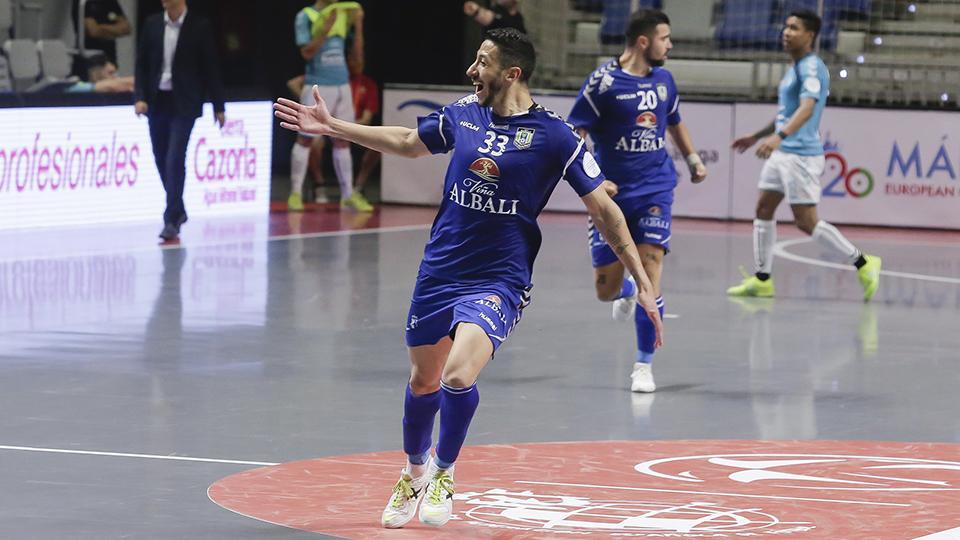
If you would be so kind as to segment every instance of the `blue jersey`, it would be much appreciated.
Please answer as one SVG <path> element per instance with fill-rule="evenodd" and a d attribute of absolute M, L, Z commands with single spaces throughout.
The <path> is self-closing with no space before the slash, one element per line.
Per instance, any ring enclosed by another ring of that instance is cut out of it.
<path fill-rule="evenodd" d="M 801 98 L 810 98 L 816 101 L 812 116 L 802 125 L 800 129 L 786 138 L 780 145 L 780 151 L 807 156 L 820 155 L 824 153 L 819 133 L 819 126 L 829 92 L 830 79 L 828 69 L 820 58 L 813 53 L 809 53 L 798 61 L 786 72 L 781 80 L 778 91 L 778 111 L 776 119 L 776 127 L 778 131 L 787 123 L 799 106 Z"/>
<path fill-rule="evenodd" d="M 470 95 L 427 116 L 418 118 L 418 136 L 433 154 L 453 151 L 444 180 L 444 195 L 425 250 L 421 272 L 448 281 L 464 283 L 494 281 L 521 288 L 531 284 L 532 267 L 541 243 L 541 234 L 536 220 L 560 179 L 566 179 L 580 196 L 587 195 L 599 186 L 603 179 L 599 166 L 587 150 L 583 140 L 556 114 L 536 105 L 524 113 L 509 117 L 496 116 L 489 107 L 480 106 L 475 95 Z"/>
<path fill-rule="evenodd" d="M 575 127 L 588 130 L 595 143 L 594 150 L 605 175 L 619 186 L 617 200 L 670 190 L 676 186 L 677 178 L 673 162 L 665 147 L 666 127 L 680 123 L 679 97 L 675 83 L 669 71 L 655 66 L 647 76 L 642 77 L 626 73 L 615 59 L 598 69 L 588 78 L 574 104 L 569 120 Z"/>
<path fill-rule="evenodd" d="M 349 74 L 345 60 L 345 42 L 343 37 L 334 35 L 328 37 L 313 57 L 307 62 L 305 70 L 305 84 L 309 86 L 315 85 L 334 86 L 349 84 Z M 300 11 L 295 18 L 295 37 L 297 46 L 302 47 L 310 43 L 313 37 L 312 30 L 312 22 L 306 12 L 315 8 L 307 7 Z"/>

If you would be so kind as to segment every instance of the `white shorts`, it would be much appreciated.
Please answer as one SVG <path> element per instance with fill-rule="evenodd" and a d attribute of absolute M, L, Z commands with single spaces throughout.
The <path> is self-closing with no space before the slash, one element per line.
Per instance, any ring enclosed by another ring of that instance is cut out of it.
<path fill-rule="evenodd" d="M 318 85 L 319 92 L 332 116 L 339 119 L 351 122 L 356 121 L 351 90 L 349 83 L 337 86 L 330 86 Z M 315 105 L 312 90 L 313 85 L 305 84 L 301 92 L 300 103 L 304 105 L 311 106 Z M 308 137 L 313 137 L 313 135 L 300 133 L 301 136 Z"/>
<path fill-rule="evenodd" d="M 802 204 L 816 204 L 820 201 L 821 193 L 820 178 L 824 171 L 825 165 L 825 159 L 824 155 L 804 156 L 775 150 L 765 163 L 761 172 L 758 186 L 760 190 L 783 193 L 789 205 Z"/>

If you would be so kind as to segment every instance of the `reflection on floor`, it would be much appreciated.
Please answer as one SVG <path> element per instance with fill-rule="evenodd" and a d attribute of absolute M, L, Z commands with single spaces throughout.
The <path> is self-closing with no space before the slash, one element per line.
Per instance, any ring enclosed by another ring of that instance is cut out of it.
<path fill-rule="evenodd" d="M 413 282 L 434 209 L 386 206 L 372 214 L 341 213 L 331 207 L 306 213 L 186 223 L 180 244 L 157 246 L 154 224 L 0 233 L 0 404 L 0 473 L 5 487 L 0 502 L 0 538 L 186 538 L 290 537 L 299 534 L 230 514 L 207 502 L 205 490 L 212 482 L 257 464 L 398 449 L 401 394 L 409 366 L 403 344 L 403 326 Z M 609 306 L 594 300 L 583 215 L 543 215 L 544 242 L 534 276 L 534 299 L 518 329 L 482 375 L 483 398 L 468 444 L 609 440 L 721 439 L 853 439 L 960 442 L 960 332 L 960 252 L 956 233 L 844 229 L 858 246 L 882 256 L 887 274 L 873 303 L 862 304 L 855 273 L 821 265 L 817 248 L 782 226 L 783 256 L 776 260 L 777 298 L 768 300 L 730 300 L 722 293 L 752 261 L 749 225 L 677 219 L 664 278 L 668 342 L 655 361 L 658 393 L 638 396 L 627 391 L 634 350 L 632 327 L 609 321 Z M 128 453 L 141 457 L 62 453 L 66 451 Z M 212 461 L 161 459 L 157 456 L 201 457 Z"/>

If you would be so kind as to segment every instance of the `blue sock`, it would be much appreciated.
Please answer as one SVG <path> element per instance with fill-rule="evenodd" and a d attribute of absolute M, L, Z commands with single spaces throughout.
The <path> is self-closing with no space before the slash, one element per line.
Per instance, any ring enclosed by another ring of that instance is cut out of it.
<path fill-rule="evenodd" d="M 464 443 L 470 423 L 479 403 L 479 394 L 476 384 L 466 388 L 453 388 L 441 382 L 441 389 L 442 397 L 440 411 L 440 429 L 438 443 L 436 449 L 436 464 L 440 469 L 448 468 L 455 462 Z"/>
<path fill-rule="evenodd" d="M 636 294 L 636 286 L 633 281 L 625 278 L 623 281 L 622 287 L 617 299 L 630 297 Z"/>
<path fill-rule="evenodd" d="M 434 419 L 440 407 L 441 394 L 439 390 L 429 394 L 419 395 L 414 394 L 408 383 L 404 402 L 403 435 L 404 451 L 411 463 L 419 465 L 426 462 L 432 442 L 431 438 L 433 430 Z"/>
<path fill-rule="evenodd" d="M 637 336 L 638 351 L 637 362 L 651 363 L 655 349 L 656 334 L 654 325 L 642 308 L 637 308 L 635 315 L 635 324 Z M 662 320 L 664 312 L 664 302 L 662 296 L 658 296 L 656 301 L 660 315 Z"/>

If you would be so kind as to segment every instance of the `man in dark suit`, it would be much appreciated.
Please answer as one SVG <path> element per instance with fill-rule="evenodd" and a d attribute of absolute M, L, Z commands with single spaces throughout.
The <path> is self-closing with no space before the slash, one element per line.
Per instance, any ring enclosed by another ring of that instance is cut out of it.
<path fill-rule="evenodd" d="M 201 116 L 203 103 L 208 99 L 213 103 L 217 123 L 223 128 L 225 120 L 223 91 L 212 33 L 212 29 L 208 21 L 196 14 L 187 14 L 186 0 L 161 0 L 165 12 L 148 18 L 144 24 L 137 53 L 135 81 L 136 115 L 147 115 L 155 160 L 166 194 L 166 209 L 164 213 L 164 227 L 159 236 L 166 241 L 175 240 L 187 216 L 183 201 L 186 150 L 195 120 Z"/>

